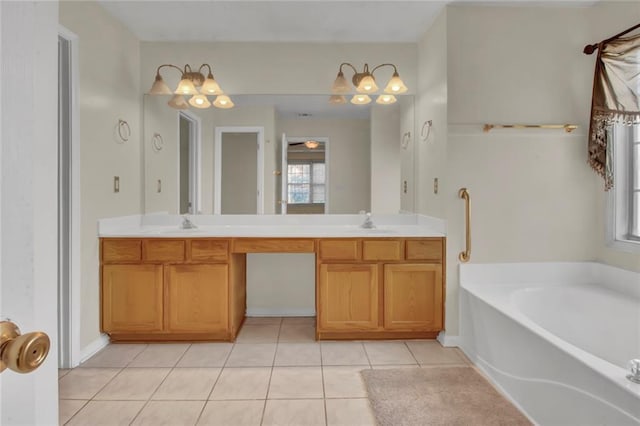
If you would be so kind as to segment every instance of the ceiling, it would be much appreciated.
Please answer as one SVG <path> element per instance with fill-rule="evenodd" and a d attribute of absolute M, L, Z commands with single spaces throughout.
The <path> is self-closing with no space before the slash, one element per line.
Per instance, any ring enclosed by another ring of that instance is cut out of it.
<path fill-rule="evenodd" d="M 484 5 L 543 6 L 591 6 L 598 0 L 495 0 L 491 1 L 471 0 L 415 0 L 411 1 L 393 0 L 361 1 L 346 0 L 330 1 L 307 0 L 271 1 L 266 0 L 256 1 L 234 0 L 229 1 L 211 0 L 172 1 L 160 0 L 97 0 L 105 9 L 134 33 L 141 41 L 191 41 L 266 42 L 417 42 L 423 35 L 446 5 L 452 3 Z"/>

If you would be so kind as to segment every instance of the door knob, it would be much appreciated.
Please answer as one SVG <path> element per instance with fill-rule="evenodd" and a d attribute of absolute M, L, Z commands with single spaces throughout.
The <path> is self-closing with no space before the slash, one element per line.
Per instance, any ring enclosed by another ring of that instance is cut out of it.
<path fill-rule="evenodd" d="M 7 368 L 19 373 L 28 373 L 36 369 L 43 363 L 47 356 L 50 348 L 50 340 L 47 334 L 40 332 L 33 332 L 22 334 L 15 323 L 8 321 L 0 321 L 0 373 Z"/>

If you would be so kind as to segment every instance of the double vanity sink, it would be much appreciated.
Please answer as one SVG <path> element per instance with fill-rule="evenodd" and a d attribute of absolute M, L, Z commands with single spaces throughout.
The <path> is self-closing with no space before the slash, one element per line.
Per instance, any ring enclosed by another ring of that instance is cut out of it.
<path fill-rule="evenodd" d="M 101 328 L 114 341 L 155 341 L 234 340 L 244 320 L 246 309 L 246 253 L 314 253 L 316 261 L 316 338 L 322 339 L 435 338 L 443 328 L 445 238 L 442 221 L 418 215 L 373 216 L 374 229 L 361 228 L 363 215 L 239 216 L 198 216 L 191 219 L 197 227 L 184 229 L 180 225 L 185 220 L 179 216 L 158 214 L 101 220 L 99 225 L 101 282 Z"/>

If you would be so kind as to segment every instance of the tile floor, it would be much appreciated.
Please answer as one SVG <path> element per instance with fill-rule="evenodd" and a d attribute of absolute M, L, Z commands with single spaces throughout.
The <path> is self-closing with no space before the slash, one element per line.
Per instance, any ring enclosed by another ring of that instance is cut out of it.
<path fill-rule="evenodd" d="M 76 369 L 59 371 L 60 409 L 60 424 L 73 425 L 257 425 L 325 425 L 375 425 L 360 373 L 364 368 L 427 367 L 438 365 L 466 365 L 468 361 L 460 351 L 454 348 L 444 348 L 436 341 L 398 341 L 314 342 L 314 318 L 248 318 L 235 343 L 151 344 L 116 344 L 108 346 Z"/>

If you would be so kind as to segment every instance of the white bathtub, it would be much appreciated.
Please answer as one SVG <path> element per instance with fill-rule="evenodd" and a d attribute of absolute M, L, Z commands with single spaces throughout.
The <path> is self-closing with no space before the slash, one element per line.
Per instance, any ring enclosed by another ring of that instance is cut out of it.
<path fill-rule="evenodd" d="M 547 425 L 640 425 L 640 385 L 626 379 L 628 360 L 640 357 L 640 274 L 595 263 L 539 263 L 535 264 L 469 264 L 460 266 L 461 349 L 537 424 Z"/>

